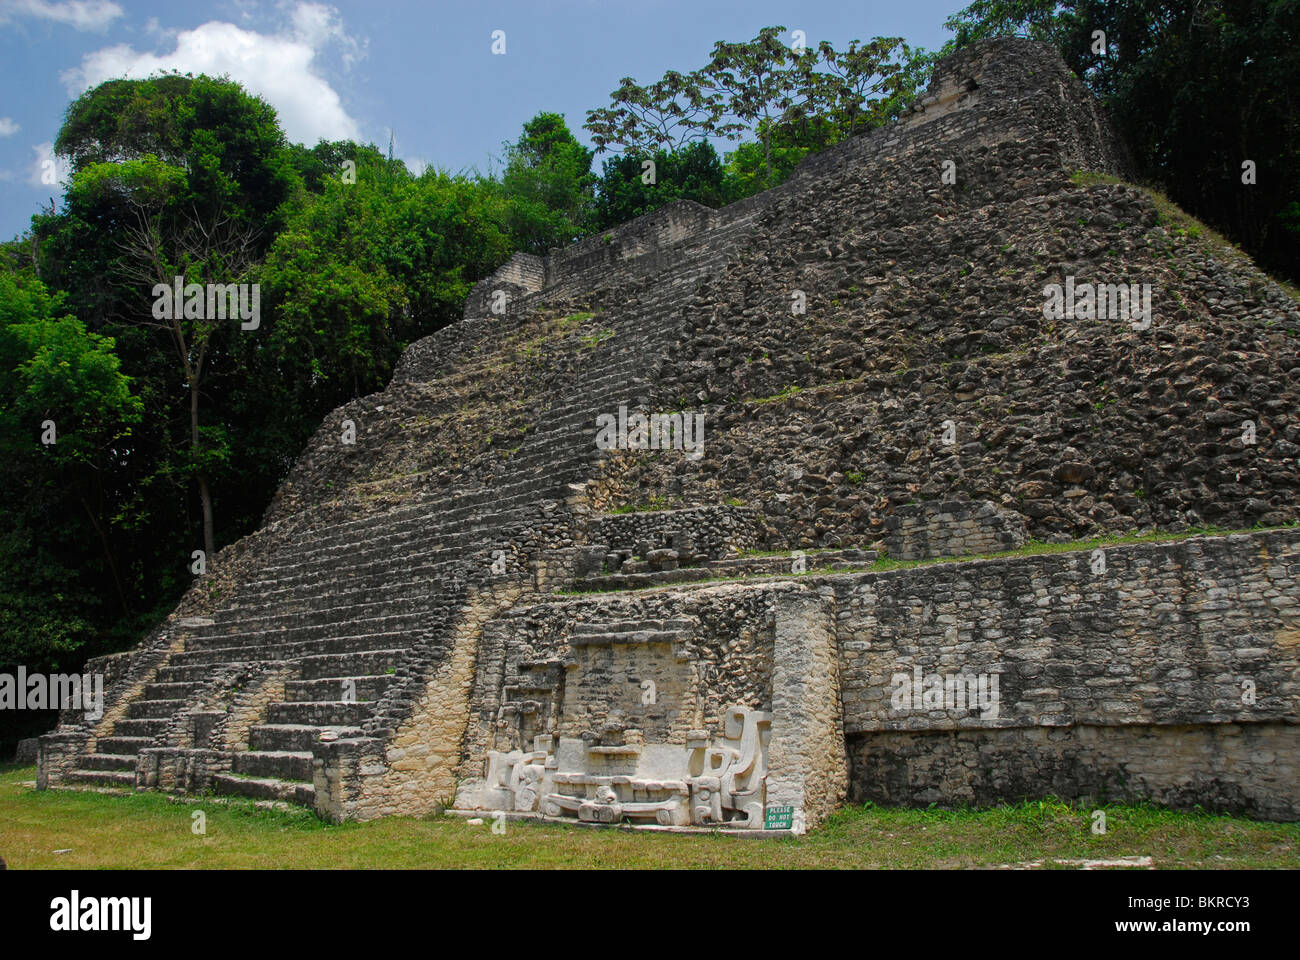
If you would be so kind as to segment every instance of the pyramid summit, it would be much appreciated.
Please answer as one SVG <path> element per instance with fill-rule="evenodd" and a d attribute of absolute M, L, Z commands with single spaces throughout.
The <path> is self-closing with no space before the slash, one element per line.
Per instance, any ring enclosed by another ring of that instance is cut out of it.
<path fill-rule="evenodd" d="M 842 802 L 981 804 L 1031 797 L 1137 800 L 1295 820 L 1300 613 L 1300 499 L 1300 305 L 1238 252 L 1183 229 L 1129 175 L 1128 155 L 1098 105 L 1049 46 L 1007 39 L 980 43 L 941 62 L 926 95 L 899 121 L 810 157 L 780 186 L 718 210 L 681 201 L 542 257 L 519 253 L 470 293 L 463 320 L 409 346 L 387 389 L 334 410 L 302 453 L 255 533 L 222 551 L 168 619 L 136 649 L 89 665 L 106 678 L 102 719 L 69 714 L 40 744 L 39 783 L 224 793 L 296 801 L 335 821 L 454 809 L 664 827 L 788 831 L 812 829 Z M 704 446 L 598 442 L 624 412 L 660 426 L 700 422 Z"/>

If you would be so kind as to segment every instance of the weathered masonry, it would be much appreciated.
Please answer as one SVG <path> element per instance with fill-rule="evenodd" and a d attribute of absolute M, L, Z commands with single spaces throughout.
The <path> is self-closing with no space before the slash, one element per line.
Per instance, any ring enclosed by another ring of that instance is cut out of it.
<path fill-rule="evenodd" d="M 1300 527 L 1300 309 L 1245 258 L 1162 224 L 1150 197 L 1124 182 L 1126 156 L 1102 112 L 1050 49 L 1022 40 L 983 43 L 942 63 L 926 97 L 901 121 L 811 157 L 782 186 L 716 211 L 681 202 L 545 257 L 518 255 L 472 291 L 462 321 L 409 347 L 387 389 L 333 411 L 302 454 L 256 533 L 222 551 L 168 620 L 132 651 L 91 664 L 106 675 L 105 715 L 94 723 L 71 713 L 40 745 L 39 784 L 221 792 L 303 803 L 334 820 L 425 813 L 442 807 L 659 827 L 805 831 L 845 802 L 980 804 L 1053 794 L 1077 800 L 1144 800 L 1280 819 L 1300 818 Z M 1151 325 L 1045 316 L 1042 290 L 1068 276 L 1089 283 L 1149 283 L 1154 293 Z M 704 415 L 703 452 L 596 448 L 596 421 L 621 409 Z M 340 444 L 343 420 L 356 424 L 356 444 Z M 1252 531 L 1203 537 L 1203 527 Z"/>

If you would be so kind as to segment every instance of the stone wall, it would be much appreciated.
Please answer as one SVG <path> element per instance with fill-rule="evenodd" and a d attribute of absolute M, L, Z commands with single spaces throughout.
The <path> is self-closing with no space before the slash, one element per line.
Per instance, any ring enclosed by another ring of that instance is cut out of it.
<path fill-rule="evenodd" d="M 908 561 L 944 557 L 958 557 L 1010 550 L 1023 546 L 1027 538 L 1023 517 L 987 501 L 946 501 L 902 505 L 884 518 L 885 542 L 890 559 Z"/>
<path fill-rule="evenodd" d="M 615 550 L 630 549 L 642 556 L 638 546 L 650 543 L 656 548 L 665 547 L 674 542 L 688 544 L 694 556 L 710 559 L 733 557 L 754 547 L 759 540 L 756 525 L 757 510 L 723 504 L 673 510 L 608 514 L 594 518 L 589 535 L 593 543 L 604 544 Z"/>
<path fill-rule="evenodd" d="M 540 291 L 563 286 L 595 287 L 601 274 L 623 261 L 637 260 L 637 272 L 650 274 L 671 266 L 676 258 L 673 247 L 708 230 L 718 222 L 718 213 L 694 201 L 678 200 L 635 219 L 562 248 L 553 248 L 546 257 L 517 253 L 489 277 L 477 283 L 468 297 L 464 312 L 467 318 L 490 317 L 493 297 L 499 291 L 506 294 L 505 314 L 513 314 L 524 308 L 523 300 Z"/>
<path fill-rule="evenodd" d="M 1023 515 L 1030 536 L 1051 542 L 1145 530 L 1278 525 L 1300 518 L 1300 305 L 1275 283 L 1230 251 L 1180 233 L 1140 188 L 1074 176 L 1080 170 L 1123 173 L 1121 149 L 1075 80 L 1038 46 L 1027 41 L 988 46 L 960 59 L 977 85 L 946 112 L 928 111 L 812 157 L 783 185 L 743 204 L 757 222 L 751 248 L 703 288 L 688 319 L 682 360 L 665 366 L 648 407 L 671 409 L 684 398 L 706 414 L 709 436 L 705 458 L 602 464 L 602 510 L 663 495 L 694 504 L 736 498 L 762 507 L 767 548 L 870 545 L 900 505 L 920 501 L 985 500 Z M 1092 282 L 1142 282 L 1152 287 L 1152 325 L 1141 331 L 1122 321 L 1044 317 L 1044 287 L 1070 276 Z M 806 295 L 805 314 L 791 315 L 793 291 Z M 955 165 L 956 183 L 940 179 L 947 161 Z M 1260 428 L 1248 441 L 1241 437 L 1246 421 Z M 740 214 L 729 206 L 719 222 Z"/>
<path fill-rule="evenodd" d="M 545 259 L 545 286 L 549 287 L 581 279 L 614 262 L 641 257 L 658 252 L 710 228 L 716 222 L 717 213 L 709 208 L 690 200 L 679 200 L 623 224 L 560 249 L 553 249 Z"/>
<path fill-rule="evenodd" d="M 736 702 L 771 715 L 766 805 L 791 806 L 810 828 L 847 796 L 896 804 L 984 804 L 1052 794 L 1071 800 L 1147 798 L 1179 808 L 1203 807 L 1280 819 L 1300 818 L 1294 787 L 1300 745 L 1300 531 L 1287 530 L 1026 556 L 631 595 L 598 595 L 519 607 L 486 625 L 471 704 L 474 717 L 461 776 L 472 792 L 483 778 L 491 751 L 525 750 L 538 733 L 597 741 L 613 717 L 649 742 L 685 745 L 697 727 L 719 732 L 725 704 Z M 658 684 L 661 716 L 651 717 L 637 696 L 646 679 Z"/>
<path fill-rule="evenodd" d="M 1134 774 L 1125 796 L 1157 796 L 1174 805 L 1200 803 L 1222 809 L 1300 817 L 1295 791 L 1279 789 L 1288 768 L 1276 769 L 1275 757 L 1300 753 L 1300 532 L 1290 530 L 1108 547 L 1104 550 L 943 564 L 851 578 L 839 607 L 844 722 L 851 746 L 853 795 L 902 802 L 987 802 L 1004 787 L 1008 798 L 1051 793 L 1072 797 L 1118 783 L 1124 769 Z M 933 676 L 997 677 L 997 705 L 992 711 L 938 701 L 909 702 L 896 694 L 908 693 L 919 667 L 923 685 Z M 1090 761 L 1088 743 L 1098 750 L 1096 775 L 1078 773 Z M 979 758 L 962 777 L 953 771 Z M 1221 782 L 1231 768 L 1231 791 Z"/>
<path fill-rule="evenodd" d="M 519 299 L 537 292 L 547 285 L 547 265 L 542 257 L 524 253 L 516 253 L 490 276 L 475 285 L 468 297 L 464 309 L 464 317 L 469 318 L 485 318 L 493 315 L 493 298 L 498 291 L 504 293 L 509 300 Z"/>
<path fill-rule="evenodd" d="M 922 806 L 930 804 L 983 806 L 1053 796 L 1084 804 L 1151 802 L 1182 810 L 1198 809 L 1286 822 L 1300 818 L 1295 789 L 1300 773 L 1300 738 L 1293 724 L 1224 724 L 1196 726 L 1127 725 L 1123 726 L 1023 727 L 1001 730 L 968 730 L 921 733 L 901 731 L 847 737 L 852 777 L 851 801 Z"/>

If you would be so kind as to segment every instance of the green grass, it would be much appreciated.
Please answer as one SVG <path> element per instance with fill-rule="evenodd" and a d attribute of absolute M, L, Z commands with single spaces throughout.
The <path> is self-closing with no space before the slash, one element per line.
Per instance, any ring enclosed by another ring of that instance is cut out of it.
<path fill-rule="evenodd" d="M 794 396 L 801 392 L 804 388 L 793 384 L 786 387 L 776 394 L 768 397 L 751 399 L 745 402 L 753 404 L 763 404 L 775 402 L 781 402 Z"/>
<path fill-rule="evenodd" d="M 611 329 L 606 328 L 585 336 L 581 338 L 582 349 L 593 349 L 601 343 L 611 338 L 615 335 L 615 331 Z"/>
<path fill-rule="evenodd" d="M 1161 868 L 1298 868 L 1300 824 L 1274 824 L 1216 815 L 1171 812 L 1148 806 L 1105 806 L 1109 830 L 1103 835 L 1091 834 L 1091 809 L 1045 800 L 980 810 L 898 809 L 864 805 L 844 808 L 811 835 L 798 838 L 763 839 L 709 835 L 673 835 L 510 821 L 503 836 L 491 833 L 491 816 L 479 827 L 454 817 L 390 818 L 365 823 L 325 824 L 305 809 L 259 809 L 248 801 L 178 801 L 154 792 L 123 795 L 56 790 L 39 792 L 21 784 L 35 777 L 34 767 L 0 766 L 0 852 L 11 869 L 104 868 L 116 869 L 604 868 L 790 869 L 809 868 L 975 868 L 1027 862 L 1148 856 Z M 206 835 L 191 833 L 191 813 L 199 809 L 206 814 Z"/>

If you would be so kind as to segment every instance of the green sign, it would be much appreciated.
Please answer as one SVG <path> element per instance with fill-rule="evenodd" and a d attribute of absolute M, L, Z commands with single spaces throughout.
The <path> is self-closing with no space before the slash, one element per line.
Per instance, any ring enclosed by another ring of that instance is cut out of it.
<path fill-rule="evenodd" d="M 794 806 L 770 806 L 766 808 L 764 829 L 773 830 L 787 830 L 793 828 Z"/>

